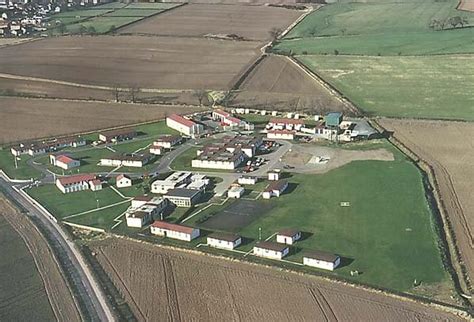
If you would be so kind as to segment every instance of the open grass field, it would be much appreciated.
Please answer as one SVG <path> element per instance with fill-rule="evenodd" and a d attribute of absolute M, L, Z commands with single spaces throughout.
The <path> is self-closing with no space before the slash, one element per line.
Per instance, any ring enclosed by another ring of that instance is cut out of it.
<path fill-rule="evenodd" d="M 102 37 L 58 37 L 0 49 L 0 59 L 3 63 L 0 67 L 0 72 L 4 73 L 85 84 L 128 87 L 178 89 L 206 89 L 225 90 L 230 88 L 243 70 L 254 61 L 259 53 L 257 44 L 253 42 L 238 42 L 166 37 L 159 38 L 139 37 L 115 37 L 106 36 Z"/>
<path fill-rule="evenodd" d="M 389 297 L 383 295 L 312 277 L 307 277 L 270 268 L 201 255 L 118 239 L 111 239 L 93 243 L 88 246 L 96 253 L 96 257 L 113 282 L 124 296 L 138 320 L 177 320 L 184 319 L 206 321 L 229 321 L 233 320 L 256 321 L 338 320 L 347 321 L 443 320 L 452 321 L 460 320 L 457 316 L 442 312 L 428 306 Z"/>
<path fill-rule="evenodd" d="M 442 205 L 454 229 L 456 242 L 461 254 L 461 259 L 471 282 L 474 277 L 474 260 L 472 256 L 474 249 L 474 201 L 472 197 L 472 179 L 474 175 L 474 146 L 469 138 L 474 136 L 474 124 L 470 123 L 429 121 L 399 120 L 381 119 L 380 124 L 388 130 L 394 132 L 394 136 L 432 167 L 438 184 L 437 189 L 441 195 Z"/>
<path fill-rule="evenodd" d="M 1 255 L 0 268 L 0 285 L 2 285 L 0 293 L 0 321 L 50 321 L 54 320 L 63 321 L 80 321 L 81 318 L 67 284 L 45 239 L 24 214 L 17 210 L 0 195 L 0 249 Z"/>
<path fill-rule="evenodd" d="M 289 59 L 285 57 L 273 56 L 267 56 L 246 78 L 239 88 L 230 104 L 236 106 L 272 110 L 308 111 L 312 113 L 317 113 L 324 114 L 323 111 L 344 111 L 345 108 L 342 102 L 335 96 L 319 81 L 313 78 Z"/>
<path fill-rule="evenodd" d="M 386 55 L 409 55 L 432 54 L 465 53 L 474 51 L 474 43 L 468 40 L 474 38 L 474 28 L 469 28 L 450 30 L 435 30 L 429 27 L 432 19 L 442 20 L 455 16 L 466 17 L 468 24 L 474 24 L 474 14 L 457 10 L 458 0 L 439 1 L 431 0 L 399 1 L 398 2 L 376 1 L 369 3 L 337 3 L 325 6 L 311 14 L 295 27 L 276 48 L 276 52 L 291 52 L 300 54 L 304 51 L 313 54 L 333 54 L 336 49 L 341 54 Z"/>
<path fill-rule="evenodd" d="M 81 28 L 94 28 L 94 34 L 104 34 L 113 31 L 117 28 L 135 22 L 145 17 L 141 15 L 132 15 L 134 14 L 126 15 L 115 15 L 115 12 L 111 12 L 110 14 L 105 15 L 91 18 L 91 19 L 73 24 L 67 25 L 66 29 L 66 33 L 73 34 L 77 34 L 81 32 Z"/>
<path fill-rule="evenodd" d="M 395 117 L 450 119 L 474 120 L 474 98 L 471 91 L 474 86 L 474 55 L 455 55 L 453 56 L 406 57 L 365 57 L 343 56 L 302 56 L 298 57 L 304 64 L 340 91 L 357 106 L 369 115 L 375 115 Z"/>
<path fill-rule="evenodd" d="M 171 36 L 202 37 L 208 34 L 235 34 L 249 40 L 265 41 L 271 39 L 269 31 L 273 28 L 285 29 L 303 13 L 301 11 L 279 8 L 263 6 L 229 5 L 195 4 L 189 4 L 129 26 L 118 31 L 123 34 L 140 34 L 164 36 Z"/>

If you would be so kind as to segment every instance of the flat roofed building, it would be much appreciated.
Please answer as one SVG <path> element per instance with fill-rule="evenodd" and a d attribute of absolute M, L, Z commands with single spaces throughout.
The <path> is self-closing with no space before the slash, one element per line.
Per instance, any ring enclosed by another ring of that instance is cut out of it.
<path fill-rule="evenodd" d="M 137 131 L 134 129 L 120 129 L 116 130 L 112 130 L 99 133 L 99 140 L 103 142 L 109 143 L 112 142 L 116 142 L 133 139 L 137 136 Z"/>
<path fill-rule="evenodd" d="M 303 264 L 309 266 L 332 271 L 340 265 L 341 260 L 339 256 L 327 252 L 319 251 L 307 251 L 303 256 Z"/>
<path fill-rule="evenodd" d="M 299 131 L 304 125 L 304 121 L 300 119 L 284 118 L 271 118 L 267 126 L 267 129 L 280 130 L 286 129 L 287 130 L 295 130 Z"/>
<path fill-rule="evenodd" d="M 204 127 L 200 124 L 197 123 L 182 116 L 175 114 L 173 114 L 166 118 L 166 122 L 167 126 L 179 132 L 191 137 L 195 137 L 198 136 L 204 132 Z"/>
<path fill-rule="evenodd" d="M 150 228 L 152 234 L 165 237 L 186 241 L 190 241 L 200 236 L 200 229 L 176 224 L 174 224 L 162 221 L 155 221 Z"/>
<path fill-rule="evenodd" d="M 283 229 L 278 232 L 276 238 L 277 242 L 286 244 L 291 245 L 295 242 L 301 238 L 301 231 L 294 229 Z"/>
<path fill-rule="evenodd" d="M 242 177 L 238 178 L 238 184 L 250 185 L 254 185 L 256 184 L 258 180 L 257 177 Z"/>
<path fill-rule="evenodd" d="M 143 205 L 147 203 L 152 201 L 152 200 L 157 197 L 149 196 L 137 196 L 133 198 L 131 202 L 131 207 L 136 208 L 138 208 Z"/>
<path fill-rule="evenodd" d="M 237 168 L 241 163 L 245 161 L 246 157 L 245 153 L 242 150 L 238 149 L 233 150 L 232 153 L 223 147 L 221 148 L 205 148 L 196 158 L 192 160 L 191 165 L 193 167 L 199 168 L 222 169 L 233 170 Z"/>
<path fill-rule="evenodd" d="M 268 174 L 268 180 L 271 181 L 275 181 L 280 180 L 280 176 L 281 174 L 280 170 L 276 169 L 271 171 L 268 171 L 267 176 Z"/>
<path fill-rule="evenodd" d="M 262 241 L 256 244 L 253 249 L 253 254 L 257 256 L 262 257 L 273 259 L 278 259 L 280 260 L 286 256 L 289 252 L 289 247 L 285 244 L 276 243 L 272 242 Z"/>
<path fill-rule="evenodd" d="M 229 189 L 227 194 L 229 198 L 239 198 L 244 194 L 245 190 L 243 187 L 239 186 L 234 186 Z"/>
<path fill-rule="evenodd" d="M 268 130 L 267 133 L 267 138 L 270 139 L 277 139 L 288 140 L 292 140 L 295 138 L 295 134 L 296 132 L 292 130 L 288 130 L 284 129 L 282 130 Z"/>
<path fill-rule="evenodd" d="M 162 214 L 168 205 L 168 201 L 161 197 L 155 197 L 148 202 L 139 206 L 137 209 L 132 207 L 126 212 L 127 226 L 132 227 L 136 227 L 140 228 L 150 223 L 154 220 L 158 218 L 158 216 Z"/>
<path fill-rule="evenodd" d="M 190 189 L 182 188 L 170 189 L 165 196 L 168 200 L 178 207 L 190 207 L 197 203 L 204 192 L 201 190 Z"/>
<path fill-rule="evenodd" d="M 162 149 L 164 149 L 160 146 L 154 145 L 154 144 L 150 146 L 149 150 L 150 154 L 157 155 L 161 155 L 162 153 Z"/>
<path fill-rule="evenodd" d="M 182 142 L 182 137 L 178 135 L 166 135 L 160 137 L 153 143 L 155 146 L 162 147 L 167 149 L 171 149 L 174 146 Z"/>
<path fill-rule="evenodd" d="M 184 171 L 177 171 L 168 176 L 167 178 L 159 180 L 155 180 L 151 185 L 151 192 L 153 193 L 166 194 L 169 190 L 174 189 L 180 187 L 184 187 L 186 184 L 191 183 L 193 175 L 192 172 Z"/>
<path fill-rule="evenodd" d="M 72 136 L 74 137 L 56 138 L 51 140 L 23 143 L 17 144 L 19 145 L 12 146 L 10 150 L 13 155 L 18 156 L 24 154 L 28 154 L 32 156 L 43 154 L 47 152 L 51 152 L 61 148 L 68 147 L 77 147 L 86 145 L 86 140 L 79 136 Z"/>
<path fill-rule="evenodd" d="M 213 233 L 207 237 L 207 244 L 212 247 L 224 249 L 232 250 L 239 246 L 242 242 L 242 238 L 240 236 L 232 234 L 224 233 Z"/>

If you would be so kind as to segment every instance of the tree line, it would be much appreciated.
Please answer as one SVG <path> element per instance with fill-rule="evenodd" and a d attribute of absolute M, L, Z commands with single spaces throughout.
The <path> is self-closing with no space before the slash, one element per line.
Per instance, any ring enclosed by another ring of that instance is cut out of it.
<path fill-rule="evenodd" d="M 445 19 L 432 19 L 429 26 L 431 29 L 438 30 L 443 30 L 447 28 L 458 28 L 456 27 L 464 28 L 464 27 L 469 25 L 469 23 L 466 17 L 457 16 L 453 16 Z"/>

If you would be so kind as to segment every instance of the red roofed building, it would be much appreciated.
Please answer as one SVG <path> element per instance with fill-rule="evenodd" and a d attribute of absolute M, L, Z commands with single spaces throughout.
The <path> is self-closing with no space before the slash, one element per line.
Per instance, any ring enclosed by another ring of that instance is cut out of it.
<path fill-rule="evenodd" d="M 60 155 L 54 156 L 56 155 L 50 155 L 50 163 L 55 166 L 56 166 L 65 170 L 68 170 L 75 167 L 79 167 L 80 166 L 80 162 L 79 160 L 75 160 L 65 155 Z"/>
<path fill-rule="evenodd" d="M 71 176 L 63 177 L 56 179 L 56 187 L 64 193 L 68 193 L 86 190 L 90 189 L 90 185 L 92 181 L 96 180 L 96 176 L 92 174 L 81 174 L 79 175 L 75 175 Z"/>
<path fill-rule="evenodd" d="M 187 241 L 190 241 L 200 236 L 200 229 L 176 224 L 169 223 L 164 221 L 155 221 L 150 228 L 152 234 L 165 237 Z"/>
<path fill-rule="evenodd" d="M 166 118 L 166 122 L 167 126 L 175 130 L 188 136 L 193 137 L 197 136 L 205 130 L 201 124 L 198 124 L 193 121 L 176 114 L 173 114 Z"/>

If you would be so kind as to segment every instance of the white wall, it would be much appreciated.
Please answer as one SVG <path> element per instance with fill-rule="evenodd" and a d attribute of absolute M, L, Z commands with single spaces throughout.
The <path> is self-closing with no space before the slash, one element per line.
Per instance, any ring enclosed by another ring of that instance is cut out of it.
<path fill-rule="evenodd" d="M 207 243 L 212 247 L 226 249 L 232 250 L 237 247 L 241 244 L 241 238 L 238 239 L 234 242 L 226 241 L 218 239 L 216 239 L 211 237 L 207 237 Z"/>
<path fill-rule="evenodd" d="M 265 249 L 257 247 L 254 247 L 253 251 L 254 255 L 267 258 L 276 259 L 281 259 L 287 255 L 289 251 L 287 247 L 283 252 L 282 252 Z"/>
<path fill-rule="evenodd" d="M 151 233 L 156 235 L 169 237 L 169 238 L 187 241 L 191 241 L 193 239 L 197 238 L 200 234 L 200 233 L 199 229 L 193 229 L 192 233 L 188 234 L 171 230 L 163 229 L 151 226 Z"/>
<path fill-rule="evenodd" d="M 127 226 L 130 227 L 139 228 L 143 227 L 143 220 L 140 218 L 128 217 L 126 218 Z"/>
<path fill-rule="evenodd" d="M 311 258 L 307 257 L 303 257 L 303 264 L 309 266 L 332 271 L 340 264 L 340 258 L 338 258 L 335 262 L 335 263 L 325 261 Z"/>

